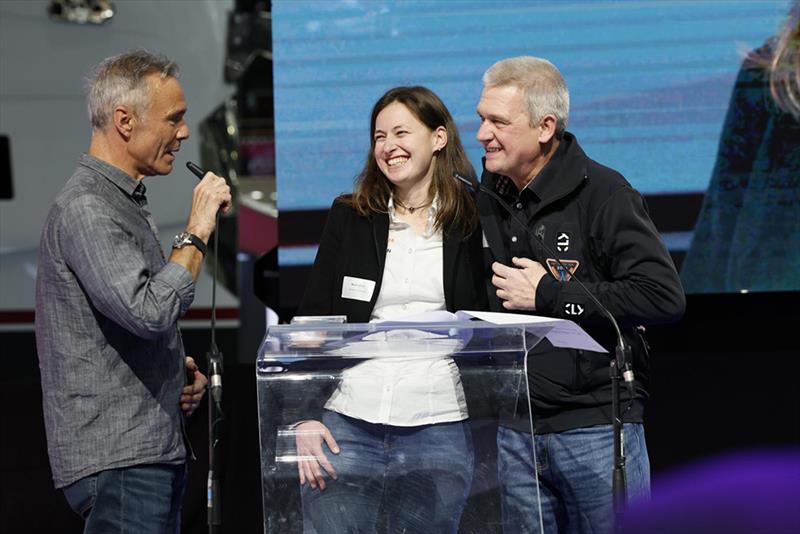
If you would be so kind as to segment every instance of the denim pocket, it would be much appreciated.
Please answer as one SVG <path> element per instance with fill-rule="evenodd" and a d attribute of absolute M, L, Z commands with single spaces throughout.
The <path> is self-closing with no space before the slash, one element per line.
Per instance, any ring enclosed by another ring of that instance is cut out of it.
<path fill-rule="evenodd" d="M 83 478 L 64 488 L 63 492 L 68 503 L 71 509 L 85 520 L 88 516 L 94 506 L 97 495 L 97 481 L 98 475 L 94 474 Z"/>

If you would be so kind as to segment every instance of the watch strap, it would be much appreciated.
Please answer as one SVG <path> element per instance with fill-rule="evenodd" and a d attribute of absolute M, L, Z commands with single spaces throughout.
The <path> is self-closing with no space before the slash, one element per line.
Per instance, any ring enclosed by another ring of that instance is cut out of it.
<path fill-rule="evenodd" d="M 207 253 L 207 245 L 197 236 L 191 233 L 187 233 L 187 238 L 202 254 L 204 257 Z"/>
<path fill-rule="evenodd" d="M 176 236 L 173 244 L 173 248 L 181 248 L 186 245 L 190 244 L 194 246 L 205 256 L 207 253 L 207 246 L 198 236 L 184 231 Z"/>

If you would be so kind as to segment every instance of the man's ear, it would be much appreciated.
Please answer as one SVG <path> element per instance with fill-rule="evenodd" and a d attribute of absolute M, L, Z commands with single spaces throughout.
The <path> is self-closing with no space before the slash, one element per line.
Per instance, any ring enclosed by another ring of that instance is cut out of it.
<path fill-rule="evenodd" d="M 113 116 L 113 123 L 116 131 L 127 141 L 131 136 L 135 121 L 135 117 L 133 112 L 128 106 L 118 106 L 114 109 Z"/>
<path fill-rule="evenodd" d="M 557 121 L 555 115 L 547 114 L 541 120 L 539 124 L 539 137 L 538 141 L 543 144 L 547 143 L 555 136 Z"/>

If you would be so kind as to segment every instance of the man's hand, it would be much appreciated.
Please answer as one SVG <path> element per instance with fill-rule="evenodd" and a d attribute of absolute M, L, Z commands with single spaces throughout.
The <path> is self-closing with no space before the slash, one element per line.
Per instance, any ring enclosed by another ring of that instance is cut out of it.
<path fill-rule="evenodd" d="M 230 209 L 232 200 L 230 188 L 225 179 L 218 176 L 208 171 L 195 187 L 193 193 L 192 205 L 187 224 L 187 231 L 200 237 L 203 241 L 207 241 L 216 224 L 216 215 L 219 210 L 226 214 Z"/>
<path fill-rule="evenodd" d="M 203 397 L 208 381 L 207 377 L 200 372 L 197 365 L 192 357 L 185 357 L 185 364 L 188 383 L 183 389 L 180 399 L 180 406 L 187 418 L 192 414 L 199 405 Z"/>
<path fill-rule="evenodd" d="M 340 450 L 337 443 L 325 425 L 318 421 L 307 421 L 295 426 L 299 477 L 301 486 L 307 482 L 314 489 L 326 490 L 325 475 L 322 469 L 335 480 L 339 477 L 335 470 L 328 460 L 322 448 L 323 441 L 334 454 L 339 454 Z"/>
<path fill-rule="evenodd" d="M 508 310 L 535 310 L 535 300 L 537 287 L 542 278 L 548 273 L 540 263 L 527 258 L 521 258 L 513 257 L 512 261 L 515 267 L 510 267 L 495 261 L 492 266 L 493 274 L 492 283 L 497 289 L 496 294 L 503 302 L 503 307 Z"/>
<path fill-rule="evenodd" d="M 224 214 L 231 209 L 231 194 L 230 189 L 225 180 L 208 171 L 194 189 L 191 209 L 187 224 L 186 231 L 197 236 L 202 242 L 207 244 L 211 234 L 215 230 L 217 212 L 221 210 Z M 191 274 L 193 280 L 197 280 L 203 263 L 203 256 L 199 249 L 193 246 L 187 246 L 172 250 L 169 261 L 182 266 Z"/>

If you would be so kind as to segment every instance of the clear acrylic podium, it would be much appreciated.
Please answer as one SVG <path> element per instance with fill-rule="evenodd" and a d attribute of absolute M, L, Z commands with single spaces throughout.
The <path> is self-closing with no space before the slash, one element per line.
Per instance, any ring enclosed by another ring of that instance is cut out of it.
<path fill-rule="evenodd" d="M 391 505 L 401 501 L 406 513 L 415 514 L 414 503 L 427 510 L 432 498 L 454 499 L 463 506 L 458 523 L 458 533 L 502 533 L 496 461 L 496 415 L 499 407 L 527 406 L 527 386 L 524 373 L 525 356 L 541 339 L 545 332 L 523 326 L 499 326 L 478 320 L 440 323 L 299 324 L 270 327 L 260 347 L 256 366 L 261 455 L 264 533 L 392 532 L 393 512 L 381 508 L 376 516 L 355 529 L 329 522 L 320 528 L 314 499 L 321 490 L 303 486 L 302 495 L 297 462 L 321 463 L 321 459 L 299 452 L 298 442 L 320 427 L 304 423 L 340 416 L 342 406 L 353 408 L 368 421 L 398 412 L 424 422 L 429 414 L 464 410 L 473 459 L 459 480 L 466 485 L 466 493 L 448 491 L 441 478 L 453 468 L 426 469 L 430 462 L 414 460 L 405 474 L 415 482 L 398 488 L 408 487 L 408 495 L 393 493 Z M 361 477 L 347 479 L 356 493 L 363 486 L 363 497 L 369 498 L 387 476 L 382 465 L 373 465 L 369 457 L 355 455 Z M 432 442 L 429 438 L 417 445 L 412 431 L 409 452 L 457 460 L 468 455 L 448 442 Z M 364 513 L 357 501 L 335 502 L 333 485 L 346 483 L 325 475 L 327 505 L 344 514 Z M 410 527 L 408 531 L 438 532 L 445 527 Z M 339 444 L 342 458 L 347 454 L 350 441 Z M 321 446 L 325 456 L 338 461 L 326 445 Z"/>

